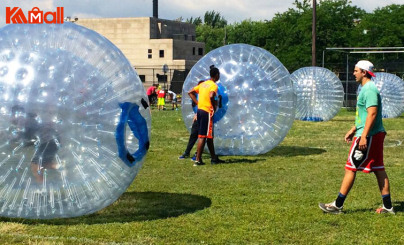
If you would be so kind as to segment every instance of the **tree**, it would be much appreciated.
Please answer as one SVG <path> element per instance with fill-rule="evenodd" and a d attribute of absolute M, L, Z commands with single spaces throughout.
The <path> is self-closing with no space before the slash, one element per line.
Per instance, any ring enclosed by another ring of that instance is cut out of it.
<path fill-rule="evenodd" d="M 196 27 L 196 29 L 197 41 L 206 43 L 205 44 L 205 49 L 206 53 L 223 45 L 223 41 L 225 34 L 224 28 L 214 28 L 211 26 L 203 24 Z"/>
<path fill-rule="evenodd" d="M 196 26 L 200 25 L 202 24 L 202 20 L 201 17 L 195 17 L 197 18 L 190 17 L 192 18 L 187 19 L 185 22 L 193 24 Z"/>
<path fill-rule="evenodd" d="M 393 5 L 395 4 L 384 7 L 376 9 L 373 13 L 365 15 L 357 26 L 356 31 L 358 40 L 354 41 L 361 46 L 374 47 L 384 47 L 393 46 L 399 47 L 403 45 L 404 41 L 404 5 Z"/>
<path fill-rule="evenodd" d="M 358 46 L 367 47 L 402 47 L 404 43 L 404 29 L 402 28 L 404 25 L 404 5 L 393 5 L 395 4 L 376 9 L 373 13 L 367 14 L 361 19 L 355 30 L 355 42 Z M 404 62 L 404 54 L 392 53 L 390 54 L 385 54 L 381 55 L 379 54 L 367 55 L 366 58 L 370 59 L 375 65 L 375 67 L 382 68 L 388 68 L 388 71 L 393 72 L 398 71 L 402 71 Z"/>
<path fill-rule="evenodd" d="M 202 22 L 201 18 L 191 18 L 188 22 L 197 24 L 196 32 L 198 41 L 205 42 L 207 52 L 228 43 L 244 43 L 264 48 L 273 54 L 292 72 L 297 69 L 306 66 L 311 66 L 312 28 L 312 11 L 311 0 L 295 0 L 294 7 L 282 13 L 277 13 L 271 21 L 257 21 L 245 20 L 239 23 L 228 25 L 226 20 L 216 11 L 207 11 Z M 362 9 L 351 5 L 351 0 L 322 0 L 317 7 L 317 37 L 316 41 L 317 51 L 317 63 L 322 64 L 322 52 L 328 47 L 360 47 L 403 46 L 404 40 L 404 5 L 391 5 L 377 9 L 372 13 L 367 13 Z M 345 72 L 345 55 L 335 52 L 327 52 L 325 59 L 328 68 L 336 70 L 340 65 Z M 401 63 L 396 64 L 402 64 L 403 60 L 402 54 L 394 54 Z M 366 57 L 373 60 L 381 56 L 368 56 Z"/>
<path fill-rule="evenodd" d="M 219 12 L 215 12 L 214 10 L 212 11 L 207 11 L 204 16 L 204 24 L 207 25 L 211 26 L 213 28 L 222 28 L 226 26 L 227 24 L 227 20 L 224 19 Z"/>
<path fill-rule="evenodd" d="M 351 6 L 349 0 L 342 0 L 332 1 L 328 0 L 326 1 L 322 1 L 317 10 L 317 37 L 316 41 L 317 49 L 317 63 L 321 65 L 322 52 L 328 47 L 353 47 L 357 46 L 355 36 L 356 24 L 355 20 L 362 18 L 366 15 L 365 11 L 355 6 Z M 325 57 L 325 62 L 328 68 L 336 70 L 339 66 L 342 71 L 346 72 L 346 67 L 338 65 L 345 62 L 345 55 L 342 57 L 340 53 L 334 52 L 329 52 Z"/>
<path fill-rule="evenodd" d="M 290 70 L 294 70 L 311 63 L 311 18 L 308 14 L 310 10 L 310 6 L 307 1 L 300 2 L 296 1 L 294 2 L 298 9 L 290 9 L 283 13 L 277 13 L 273 19 L 269 23 L 269 39 L 264 47 L 273 54 Z"/>
<path fill-rule="evenodd" d="M 244 43 L 260 47 L 264 47 L 269 38 L 269 26 L 268 22 L 245 20 L 240 23 L 228 26 L 226 29 L 227 35 L 227 43 Z"/>
<path fill-rule="evenodd" d="M 208 52 L 223 45 L 224 44 L 225 34 L 226 30 L 224 29 L 227 25 L 227 21 L 223 18 L 219 12 L 211 11 L 207 11 L 204 16 L 203 25 L 201 19 L 202 18 L 198 17 L 194 19 L 192 18 L 189 20 L 194 22 L 199 23 L 196 28 L 197 41 L 204 42 L 205 44 L 205 48 L 206 52 Z"/>
<path fill-rule="evenodd" d="M 291 9 L 281 14 L 277 14 L 270 23 L 270 32 L 271 42 L 267 42 L 266 49 L 272 52 L 276 56 L 292 71 L 305 66 L 311 66 L 312 22 L 312 7 L 308 0 L 299 1 L 295 0 L 296 9 Z M 361 18 L 365 13 L 365 11 L 350 5 L 350 0 L 325 0 L 320 2 L 317 8 L 317 32 L 316 47 L 318 60 L 317 63 L 321 62 L 321 53 L 328 47 L 344 47 L 352 45 L 351 37 L 354 29 L 354 19 Z M 331 59 L 332 55 L 326 57 Z"/>

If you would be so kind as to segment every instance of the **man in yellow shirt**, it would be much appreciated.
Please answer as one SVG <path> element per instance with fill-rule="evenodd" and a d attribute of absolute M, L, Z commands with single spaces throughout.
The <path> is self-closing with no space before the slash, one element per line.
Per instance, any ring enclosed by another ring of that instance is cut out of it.
<path fill-rule="evenodd" d="M 215 153 L 213 139 L 213 115 L 217 108 L 217 102 L 215 99 L 218 89 L 216 82 L 220 79 L 220 73 L 217 67 L 211 66 L 210 69 L 210 79 L 198 85 L 191 89 L 188 93 L 190 97 L 193 101 L 198 106 L 197 115 L 197 120 L 199 125 L 198 134 L 198 140 L 197 153 L 196 160 L 194 166 L 204 165 L 201 157 L 206 141 L 211 155 L 211 163 L 214 164 L 223 163 L 224 161 L 218 159 Z M 198 99 L 196 98 L 198 93 Z"/>

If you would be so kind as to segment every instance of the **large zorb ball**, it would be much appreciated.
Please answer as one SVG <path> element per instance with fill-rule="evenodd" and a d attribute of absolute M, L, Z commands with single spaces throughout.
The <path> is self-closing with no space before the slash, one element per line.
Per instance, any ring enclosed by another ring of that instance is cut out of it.
<path fill-rule="evenodd" d="M 297 70 L 291 74 L 291 78 L 296 95 L 297 98 L 295 118 L 299 120 L 308 121 L 327 121 L 332 119 L 339 111 L 342 106 L 344 94 L 342 83 L 335 74 L 326 68 L 318 67 L 305 67 Z"/>
<path fill-rule="evenodd" d="M 404 81 L 397 76 L 393 74 L 381 72 L 377 72 L 379 73 L 375 73 L 376 77 L 372 77 L 372 81 L 374 82 L 380 93 L 382 101 L 382 114 L 383 118 L 394 118 L 400 116 L 404 111 Z M 361 84 L 358 88 L 358 95 L 361 89 Z"/>
<path fill-rule="evenodd" d="M 149 145 L 150 125 L 150 112 L 147 106 L 147 98 L 140 79 L 120 50 L 105 38 L 93 31 L 72 23 L 55 25 L 9 25 L 0 29 L 0 155 L 0 216 L 44 219 L 77 216 L 92 213 L 111 204 L 125 191 L 135 178 L 143 162 Z"/>
<path fill-rule="evenodd" d="M 218 94 L 222 96 L 222 107 L 214 114 L 214 141 L 216 153 L 220 155 L 253 155 L 266 153 L 279 144 L 284 138 L 293 124 L 294 118 L 294 94 L 288 71 L 277 58 L 264 49 L 244 44 L 232 44 L 211 51 L 195 64 L 188 75 L 183 86 L 182 113 L 187 129 L 190 129 L 196 109 L 192 107 L 192 102 L 187 93 L 192 88 L 197 85 L 198 81 L 209 79 L 210 66 L 215 65 L 220 71 L 220 79 L 218 83 Z"/>

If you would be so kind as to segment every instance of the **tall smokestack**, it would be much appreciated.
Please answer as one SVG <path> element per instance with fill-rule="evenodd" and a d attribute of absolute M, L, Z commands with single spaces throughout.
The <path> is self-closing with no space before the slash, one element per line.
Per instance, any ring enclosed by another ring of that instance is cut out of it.
<path fill-rule="evenodd" d="M 153 0 L 153 16 L 154 18 L 158 18 L 158 0 Z"/>

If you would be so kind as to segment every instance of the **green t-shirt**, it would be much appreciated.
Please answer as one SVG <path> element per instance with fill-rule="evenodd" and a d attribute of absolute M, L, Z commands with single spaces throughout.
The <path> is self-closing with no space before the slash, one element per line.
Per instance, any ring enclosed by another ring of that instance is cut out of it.
<path fill-rule="evenodd" d="M 380 94 L 376 86 L 373 81 L 368 81 L 362 88 L 358 96 L 357 101 L 356 116 L 355 125 L 357 130 L 354 136 L 361 136 L 364 129 L 367 116 L 368 115 L 367 108 L 374 106 L 377 106 L 377 113 L 374 125 L 370 130 L 368 136 L 372 136 L 379 132 L 385 132 L 382 121 L 382 107 Z"/>

